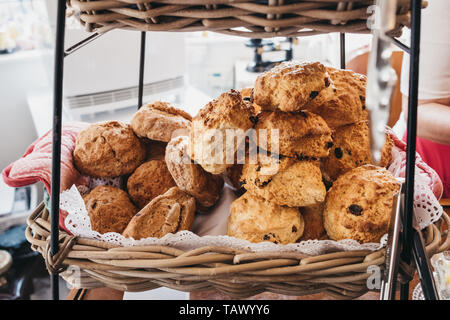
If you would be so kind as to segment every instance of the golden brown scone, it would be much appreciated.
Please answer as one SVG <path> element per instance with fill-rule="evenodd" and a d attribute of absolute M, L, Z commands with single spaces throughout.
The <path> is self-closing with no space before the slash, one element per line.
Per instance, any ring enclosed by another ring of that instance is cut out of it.
<path fill-rule="evenodd" d="M 345 125 L 368 119 L 368 113 L 366 109 L 365 102 L 366 76 L 347 70 L 343 70 L 331 68 L 327 68 L 331 79 L 333 83 L 327 89 L 323 90 L 305 106 L 305 109 L 321 116 L 327 123 L 329 127 L 333 129 Z"/>
<path fill-rule="evenodd" d="M 326 198 L 324 213 L 324 225 L 328 235 L 332 240 L 353 239 L 361 243 L 375 242 L 379 242 L 381 238 L 388 230 L 393 202 L 393 195 L 399 191 L 400 183 L 395 179 L 391 173 L 384 168 L 372 165 L 365 165 L 354 169 L 341 176 L 335 181 Z"/>
<path fill-rule="evenodd" d="M 264 156 L 260 154 L 257 164 L 247 163 L 244 165 L 242 177 L 245 182 L 243 186 L 247 191 L 277 204 L 293 207 L 308 206 L 324 201 L 326 193 L 325 185 L 322 181 L 320 166 L 318 161 L 298 161 L 292 158 L 283 157 L 278 160 L 268 156 Z"/>
<path fill-rule="evenodd" d="M 332 144 L 331 131 L 325 121 L 319 116 L 307 111 L 291 112 L 283 112 L 276 110 L 274 111 L 263 111 L 258 115 L 258 119 L 254 128 L 258 137 L 258 146 L 273 153 L 279 154 L 300 159 L 318 158 L 327 157 Z M 278 130 L 278 139 L 275 141 L 279 144 L 274 146 L 271 144 L 272 138 L 276 137 L 276 132 L 271 130 Z"/>
<path fill-rule="evenodd" d="M 352 169 L 362 165 L 371 163 L 371 159 L 368 121 L 360 121 L 360 122 L 336 128 L 336 129 L 333 133 L 333 145 L 327 158 L 322 159 L 322 171 L 324 176 L 327 181 L 334 181 L 341 175 Z"/>
<path fill-rule="evenodd" d="M 189 130 L 192 119 L 190 115 L 183 111 L 172 106 L 170 103 L 157 101 L 141 107 L 134 115 L 131 120 L 131 126 L 137 136 L 159 141 L 168 142 L 174 137 L 179 135 L 186 134 Z"/>
<path fill-rule="evenodd" d="M 102 234 L 109 232 L 113 232 L 122 233 L 132 218 L 139 210 L 134 206 L 126 192 L 118 188 L 110 186 L 97 186 L 83 197 L 90 219 L 92 230 L 96 231 Z"/>
<path fill-rule="evenodd" d="M 305 224 L 304 232 L 302 236 L 299 240 L 301 241 L 310 240 L 317 240 L 315 239 L 321 240 L 325 238 L 326 234 L 324 227 L 323 216 L 323 212 L 324 204 L 323 202 L 311 206 L 298 208 L 302 214 Z"/>
<path fill-rule="evenodd" d="M 265 110 L 270 110 L 279 109 L 282 111 L 298 111 L 304 109 L 304 106 L 319 94 L 324 89 L 330 86 L 331 82 L 325 66 L 318 62 L 305 62 L 289 61 L 282 63 L 258 76 L 255 82 L 253 93 L 254 102 Z"/>
<path fill-rule="evenodd" d="M 214 174 L 221 174 L 234 163 L 233 158 L 237 149 L 245 140 L 245 132 L 253 126 L 252 120 L 254 119 L 253 110 L 251 106 L 243 101 L 240 92 L 231 90 L 222 94 L 216 99 L 207 104 L 194 118 L 192 122 L 192 128 L 190 135 L 191 147 L 189 153 L 190 157 L 197 162 L 207 171 Z M 228 143 L 228 141 L 233 141 L 231 134 L 236 134 L 236 143 Z"/>
<path fill-rule="evenodd" d="M 257 243 L 258 242 L 269 241 L 280 244 L 294 243 L 302 236 L 304 229 L 304 222 L 301 214 L 297 208 L 284 207 L 255 196 L 247 192 L 242 196 L 234 201 L 231 205 L 228 223 L 228 230 L 227 235 Z"/>
<path fill-rule="evenodd" d="M 202 167 L 191 160 L 188 155 L 189 141 L 189 137 L 185 136 L 179 136 L 170 141 L 166 149 L 165 159 L 168 169 L 176 184 L 180 189 L 193 196 L 197 201 L 197 210 L 204 213 L 205 212 L 216 203 L 220 196 L 224 183 L 223 178 L 219 175 L 214 175 L 205 171 Z"/>
<path fill-rule="evenodd" d="M 75 148 L 73 154 L 73 158 L 75 165 L 80 172 L 86 175 L 96 177 L 115 177 L 132 173 L 144 160 L 146 152 L 144 145 L 135 135 L 129 125 L 118 121 L 107 121 L 104 122 L 92 124 L 80 132 L 76 140 Z"/>
<path fill-rule="evenodd" d="M 195 199 L 177 187 L 173 187 L 165 193 L 156 197 L 150 202 L 134 216 L 122 234 L 126 237 L 131 237 L 137 240 L 142 238 L 153 237 L 160 238 L 169 233 L 175 233 L 182 230 L 189 230 L 193 223 L 195 212 Z"/>
<path fill-rule="evenodd" d="M 165 151 L 167 144 L 167 142 L 156 141 L 156 140 L 143 139 L 146 149 L 146 158 L 147 162 L 149 160 L 164 159 L 165 155 Z"/>
<path fill-rule="evenodd" d="M 176 186 L 175 182 L 172 177 L 167 167 L 164 159 L 159 160 L 152 160 L 145 162 L 136 169 L 128 179 L 127 184 L 127 189 L 131 198 L 138 208 L 142 208 L 155 197 L 166 192 L 169 188 Z"/>
<path fill-rule="evenodd" d="M 330 182 L 334 181 L 341 175 L 356 167 L 366 164 L 374 164 L 370 150 L 369 132 L 368 121 L 360 121 L 356 123 L 336 128 L 332 135 L 333 139 L 333 144 L 328 157 L 323 159 L 321 165 L 323 175 L 325 179 Z M 382 158 L 379 166 L 385 167 L 389 165 L 391 161 L 391 152 L 393 145 L 393 140 L 386 134 L 386 142 L 382 152 Z"/>

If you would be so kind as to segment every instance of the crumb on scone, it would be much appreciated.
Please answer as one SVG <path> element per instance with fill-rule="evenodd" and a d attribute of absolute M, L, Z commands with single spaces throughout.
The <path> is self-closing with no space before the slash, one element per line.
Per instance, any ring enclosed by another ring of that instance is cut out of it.
<path fill-rule="evenodd" d="M 122 233 L 135 214 L 138 212 L 138 209 L 134 206 L 126 192 L 118 188 L 110 186 L 98 186 L 83 197 L 90 219 L 92 230 L 96 231 L 102 234 L 109 232 L 113 232 Z"/>
<path fill-rule="evenodd" d="M 247 192 L 231 204 L 229 220 L 228 221 L 228 230 L 227 235 L 257 243 L 258 242 L 269 241 L 278 244 L 282 244 L 295 243 L 302 235 L 304 231 L 304 222 L 301 214 L 298 208 L 292 208 L 278 205 L 274 203 L 253 195 Z"/>
<path fill-rule="evenodd" d="M 73 157 L 76 168 L 83 174 L 95 177 L 115 177 L 132 173 L 144 160 L 146 153 L 144 145 L 135 135 L 129 125 L 118 121 L 107 121 L 89 125 L 86 129 L 82 130 L 77 137 Z"/>

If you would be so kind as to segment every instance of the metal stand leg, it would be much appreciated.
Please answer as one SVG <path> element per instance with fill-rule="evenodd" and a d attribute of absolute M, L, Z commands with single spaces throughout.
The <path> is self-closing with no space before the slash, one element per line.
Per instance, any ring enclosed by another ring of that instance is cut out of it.
<path fill-rule="evenodd" d="M 59 249 L 59 204 L 61 156 L 61 140 L 62 124 L 63 76 L 64 54 L 65 18 L 66 0 L 59 0 L 58 4 L 55 49 L 54 71 L 53 114 L 52 149 L 52 166 L 51 189 L 51 208 L 50 212 L 51 218 L 51 256 L 56 255 Z M 51 274 L 51 280 L 52 296 L 54 300 L 59 300 L 59 276 L 56 274 Z"/>
<path fill-rule="evenodd" d="M 341 69 L 345 69 L 346 65 L 345 59 L 346 61 L 345 54 L 345 33 L 340 33 L 340 65 Z"/>
<path fill-rule="evenodd" d="M 411 263 L 412 242 L 413 230 L 412 223 L 413 219 L 414 187 L 415 165 L 417 125 L 418 80 L 419 72 L 420 31 L 421 23 L 421 0 L 411 0 L 411 35 L 410 58 L 409 100 L 408 107 L 407 136 L 406 183 L 405 210 L 403 233 L 403 248 L 401 257 L 407 264 Z M 406 301 L 409 297 L 409 283 L 401 285 L 401 299 Z"/>
<path fill-rule="evenodd" d="M 138 105 L 138 110 L 143 104 L 143 93 L 144 75 L 145 59 L 146 39 L 146 32 L 141 32 L 141 37 L 140 58 L 139 78 Z"/>

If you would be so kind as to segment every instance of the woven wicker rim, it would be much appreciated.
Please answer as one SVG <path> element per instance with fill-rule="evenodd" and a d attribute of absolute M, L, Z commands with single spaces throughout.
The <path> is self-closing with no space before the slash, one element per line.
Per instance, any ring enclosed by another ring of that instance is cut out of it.
<path fill-rule="evenodd" d="M 368 33 L 367 20 L 370 14 L 367 9 L 374 4 L 373 0 L 293 0 L 285 4 L 284 0 L 268 0 L 264 2 L 251 0 L 99 0 L 67 0 L 68 6 L 88 32 L 105 32 L 115 28 L 144 31 L 174 31 L 179 32 L 202 31 L 211 31 L 226 34 L 254 38 L 262 38 L 282 36 L 290 37 L 311 35 L 334 32 L 357 33 Z M 402 27 L 410 25 L 410 0 L 398 0 L 397 25 L 392 32 L 392 36 L 400 36 Z M 421 6 L 426 7 L 427 3 L 423 1 Z M 237 31 L 236 28 L 245 28 Z"/>
<path fill-rule="evenodd" d="M 264 292 L 298 296 L 323 292 L 337 299 L 353 299 L 369 291 L 366 283 L 369 276 L 368 270 L 369 266 L 378 266 L 383 271 L 385 249 L 372 252 L 367 250 L 361 251 L 337 252 L 314 256 L 291 252 L 287 253 L 271 252 L 258 253 L 224 247 L 207 246 L 188 251 L 181 250 L 167 246 L 148 246 L 122 247 L 96 240 L 74 237 L 60 230 L 60 249 L 56 256 L 50 255 L 50 218 L 44 204 L 40 204 L 27 220 L 26 238 L 31 244 L 32 249 L 41 253 L 45 260 L 48 270 L 52 273 L 60 273 L 63 278 L 76 287 L 81 288 L 107 287 L 123 291 L 144 291 L 159 287 L 164 287 L 189 292 L 215 289 L 234 298 L 244 298 Z M 450 239 L 443 225 L 450 226 L 450 219 L 445 212 L 440 221 L 428 227 L 424 233 L 428 256 L 447 250 L 450 246 Z M 399 284 L 413 278 L 414 267 L 400 263 Z"/>

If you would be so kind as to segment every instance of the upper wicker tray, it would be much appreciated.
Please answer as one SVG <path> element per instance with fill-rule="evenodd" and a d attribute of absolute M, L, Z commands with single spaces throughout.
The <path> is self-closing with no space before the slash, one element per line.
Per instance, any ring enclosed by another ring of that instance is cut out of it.
<path fill-rule="evenodd" d="M 292 37 L 334 32 L 357 33 L 368 33 L 367 19 L 372 13 L 367 11 L 369 6 L 373 5 L 375 0 L 221 0 L 67 0 L 68 5 L 88 32 L 101 32 L 115 28 L 144 31 L 174 31 L 178 32 L 199 31 L 210 31 L 253 38 L 263 38 L 280 36 L 287 37 Z M 409 26 L 410 20 L 409 14 L 410 6 L 410 0 L 398 0 L 397 21 L 397 27 L 392 31 L 392 35 L 399 36 L 403 26 Z M 427 2 L 423 1 L 424 7 Z"/>

